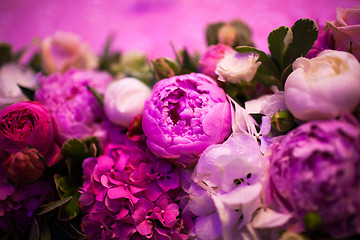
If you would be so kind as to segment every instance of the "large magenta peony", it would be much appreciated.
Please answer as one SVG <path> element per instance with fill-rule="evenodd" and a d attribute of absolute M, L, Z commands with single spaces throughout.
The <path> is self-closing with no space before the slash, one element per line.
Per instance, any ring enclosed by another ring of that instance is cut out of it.
<path fill-rule="evenodd" d="M 29 146 L 38 150 L 43 155 L 47 154 L 53 144 L 56 134 L 56 125 L 52 116 L 48 110 L 42 105 L 36 102 L 25 101 L 16 103 L 5 108 L 0 111 L 0 160 L 6 160 L 11 154 Z"/>
<path fill-rule="evenodd" d="M 230 104 L 227 100 L 225 92 L 218 86 L 214 80 L 204 74 L 193 73 L 192 74 L 177 76 L 160 81 L 154 86 L 152 95 L 145 104 L 143 114 L 143 129 L 147 139 L 147 144 L 151 151 L 159 157 L 170 159 L 175 159 L 176 163 L 187 167 L 195 164 L 199 155 L 210 145 L 223 142 L 229 135 L 231 130 L 231 121 Z"/>

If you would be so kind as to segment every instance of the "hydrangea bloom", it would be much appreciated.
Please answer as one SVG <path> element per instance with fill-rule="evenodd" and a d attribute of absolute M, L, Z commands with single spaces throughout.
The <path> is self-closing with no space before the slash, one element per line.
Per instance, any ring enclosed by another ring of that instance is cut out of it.
<path fill-rule="evenodd" d="M 100 93 L 103 94 L 107 86 L 112 80 L 111 76 L 107 73 L 92 71 L 82 71 L 73 69 L 61 74 L 59 73 L 48 76 L 39 76 L 40 88 L 35 95 L 35 100 L 44 104 L 50 111 L 58 122 L 63 141 L 70 138 L 81 138 L 94 135 L 97 136 L 102 137 L 101 124 L 104 120 L 104 115 L 101 107 L 91 92 L 87 89 L 87 85 L 94 88 Z"/>
<path fill-rule="evenodd" d="M 338 237 L 348 236 L 355 233 L 359 233 L 360 223 L 358 215 L 360 210 L 360 126 L 352 116 L 346 116 L 339 120 L 315 121 L 304 124 L 287 134 L 280 144 L 275 145 L 271 159 L 270 174 L 271 198 L 286 211 L 293 212 L 300 221 L 307 212 L 317 212 L 322 218 L 324 226 L 329 232 Z"/>
<path fill-rule="evenodd" d="M 83 210 L 87 215 L 83 218 L 82 228 L 89 239 L 124 239 L 145 237 L 153 239 L 187 239 L 189 228 L 187 221 L 181 218 L 179 202 L 180 184 L 178 174 L 173 166 L 168 162 L 156 160 L 151 154 L 147 154 L 138 146 L 130 142 L 119 145 L 109 145 L 104 156 L 86 159 L 83 165 L 85 181 L 82 194 L 79 201 Z"/>
<path fill-rule="evenodd" d="M 210 145 L 223 142 L 230 133 L 231 129 L 231 121 L 230 104 L 227 99 L 224 91 L 218 86 L 214 80 L 204 74 L 194 73 L 193 74 L 183 75 L 161 80 L 154 86 L 152 95 L 147 101 L 144 106 L 142 127 L 147 138 L 147 145 L 152 152 L 157 156 L 169 159 L 176 159 L 176 163 L 186 166 L 190 166 L 196 163 L 198 155 L 200 154 Z"/>

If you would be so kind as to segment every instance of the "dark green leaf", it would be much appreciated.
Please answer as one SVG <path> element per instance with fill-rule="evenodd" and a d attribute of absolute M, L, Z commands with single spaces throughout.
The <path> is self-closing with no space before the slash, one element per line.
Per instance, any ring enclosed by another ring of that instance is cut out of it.
<path fill-rule="evenodd" d="M 190 56 L 187 50 L 185 48 L 182 52 L 181 50 L 182 60 L 181 70 L 180 72 L 181 74 L 185 74 L 193 72 L 197 72 L 197 65 Z"/>
<path fill-rule="evenodd" d="M 292 67 L 292 63 L 291 65 L 287 66 L 283 71 L 281 78 L 281 80 L 284 86 L 284 84 L 287 78 L 291 73 L 293 71 Z"/>
<path fill-rule="evenodd" d="M 0 43 L 0 67 L 4 64 L 11 61 L 12 59 L 12 49 L 11 45 L 1 42 Z"/>
<path fill-rule="evenodd" d="M 92 137 L 88 137 L 83 139 L 83 141 L 86 145 L 89 150 L 88 156 L 91 157 L 96 157 L 100 155 L 102 151 L 101 144 L 98 138 L 93 136 Z M 95 151 L 96 155 L 95 156 L 93 151 Z M 96 148 L 94 149 L 90 150 L 92 149 L 90 148 Z"/>
<path fill-rule="evenodd" d="M 67 141 L 67 142 L 63 144 L 62 149 L 62 153 L 64 157 L 79 159 L 83 160 L 83 159 L 87 157 L 87 147 L 85 143 L 78 139 L 74 138 Z"/>
<path fill-rule="evenodd" d="M 60 221 L 62 222 L 56 221 L 55 224 L 63 231 L 67 234 L 68 238 L 81 240 L 82 239 L 86 239 L 86 236 L 72 225 L 69 221 Z"/>
<path fill-rule="evenodd" d="M 30 89 L 25 87 L 20 85 L 21 84 L 17 84 L 21 91 L 28 99 L 28 100 L 33 101 L 34 101 L 35 91 L 36 90 Z"/>
<path fill-rule="evenodd" d="M 51 240 L 51 234 L 48 226 L 46 222 L 45 223 L 43 222 L 41 223 L 40 224 L 40 240 Z"/>
<path fill-rule="evenodd" d="M 277 62 L 278 66 L 282 69 L 284 65 L 284 56 L 289 46 L 289 45 L 292 41 L 292 37 L 293 33 L 291 29 L 285 26 L 283 26 L 274 30 L 269 34 L 268 39 L 268 44 L 271 55 L 273 59 Z"/>
<path fill-rule="evenodd" d="M 293 40 L 286 52 L 283 68 L 293 63 L 296 58 L 303 56 L 305 56 L 312 47 L 317 39 L 319 31 L 318 27 L 315 21 L 311 19 L 301 19 L 297 21 L 294 24 L 291 29 L 293 33 Z"/>
<path fill-rule="evenodd" d="M 80 193 L 78 192 L 78 188 L 71 193 L 73 194 L 71 200 L 62 206 L 61 207 L 58 216 L 59 220 L 69 220 L 74 218 L 79 214 L 80 210 L 78 200 L 79 202 Z"/>
<path fill-rule="evenodd" d="M 40 236 L 39 224 L 38 223 L 37 219 L 34 219 L 34 221 L 31 228 L 29 238 L 29 240 L 39 240 Z"/>
<path fill-rule="evenodd" d="M 38 214 L 38 215 L 42 215 L 54 210 L 55 209 L 62 206 L 68 202 L 72 199 L 72 196 L 69 196 L 65 198 L 48 204 L 44 206 L 44 209 L 39 213 Z"/>
<path fill-rule="evenodd" d="M 54 177 L 54 181 L 59 195 L 61 199 L 63 199 L 69 196 L 71 196 L 71 194 L 77 186 L 73 186 L 73 185 L 68 179 L 68 177 L 57 174 L 55 174 Z"/>
<path fill-rule="evenodd" d="M 89 86 L 86 86 L 87 88 L 93 95 L 97 101 L 101 106 L 102 108 L 104 105 L 104 96 L 97 91 L 96 89 Z"/>

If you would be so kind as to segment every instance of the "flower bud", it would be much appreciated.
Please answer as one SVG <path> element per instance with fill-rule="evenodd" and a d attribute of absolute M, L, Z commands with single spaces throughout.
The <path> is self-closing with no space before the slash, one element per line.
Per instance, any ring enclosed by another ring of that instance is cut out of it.
<path fill-rule="evenodd" d="M 176 70 L 176 65 L 168 60 L 168 59 L 163 58 L 159 58 L 154 61 L 153 60 L 154 73 L 157 80 L 159 80 L 172 77 L 176 75 L 175 73 L 177 69 Z"/>
<path fill-rule="evenodd" d="M 10 155 L 6 161 L 4 161 L 2 165 L 8 178 L 15 183 L 23 185 L 26 184 L 31 183 L 39 179 L 42 175 L 45 169 L 45 167 L 40 154 L 36 149 L 26 148 Z"/>
<path fill-rule="evenodd" d="M 142 113 L 144 104 L 146 99 L 151 95 L 151 89 L 146 85 L 139 80 L 135 78 L 126 78 L 110 83 L 107 88 L 104 95 L 104 107 L 105 113 L 109 120 L 114 123 L 126 127 L 128 127 L 132 120 L 138 115 Z"/>
<path fill-rule="evenodd" d="M 293 128 L 295 124 L 294 125 L 294 118 L 290 112 L 286 110 L 282 111 L 279 111 L 272 116 L 271 123 L 272 127 L 276 130 L 283 133 L 287 132 Z"/>
<path fill-rule="evenodd" d="M 237 33 L 235 28 L 229 24 L 225 24 L 220 28 L 218 32 L 218 36 L 219 42 L 226 45 L 233 46 L 235 42 L 237 37 Z"/>

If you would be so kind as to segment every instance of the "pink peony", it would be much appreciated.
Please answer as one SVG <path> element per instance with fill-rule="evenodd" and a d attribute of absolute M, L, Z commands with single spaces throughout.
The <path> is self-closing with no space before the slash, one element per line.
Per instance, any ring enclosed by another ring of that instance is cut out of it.
<path fill-rule="evenodd" d="M 192 74 L 177 76 L 162 80 L 154 86 L 152 95 L 145 104 L 143 114 L 143 120 L 142 124 L 144 133 L 147 138 L 147 145 L 152 152 L 159 157 L 174 160 L 177 164 L 187 167 L 194 165 L 197 161 L 198 156 L 209 146 L 216 143 L 222 143 L 229 135 L 231 131 L 231 121 L 230 104 L 227 99 L 224 91 L 218 86 L 214 80 L 204 74 L 192 73 Z"/>
<path fill-rule="evenodd" d="M 94 88 L 103 95 L 108 84 L 112 81 L 112 77 L 108 74 L 104 72 L 77 70 L 73 69 L 61 74 L 59 73 L 48 76 L 39 76 L 40 88 L 35 95 L 35 99 L 45 105 L 50 111 L 58 122 L 60 132 L 61 140 L 62 141 L 72 138 L 82 138 L 92 136 L 96 136 L 101 138 L 105 138 L 104 122 L 105 118 L 102 108 L 93 95 L 87 86 Z"/>
<path fill-rule="evenodd" d="M 53 145 L 57 128 L 53 118 L 49 111 L 41 104 L 36 102 L 25 101 L 16 103 L 5 108 L 0 111 L 0 159 L 3 160 L 7 159 L 11 154 L 29 146 L 34 148 L 39 151 L 42 155 L 46 155 Z"/>

